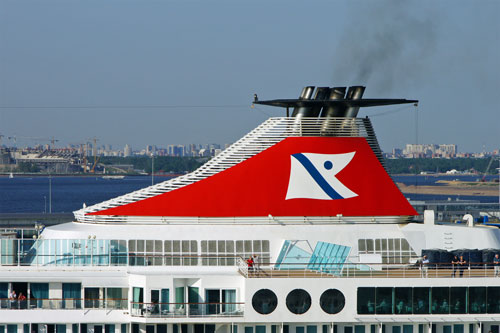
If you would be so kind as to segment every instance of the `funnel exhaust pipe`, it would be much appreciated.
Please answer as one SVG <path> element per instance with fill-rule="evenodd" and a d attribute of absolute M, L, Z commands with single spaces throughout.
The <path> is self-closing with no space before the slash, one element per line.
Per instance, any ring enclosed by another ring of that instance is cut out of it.
<path fill-rule="evenodd" d="M 309 107 L 295 107 L 292 113 L 292 117 L 302 118 L 303 117 L 307 117 L 309 112 L 311 108 Z M 315 86 L 306 86 L 308 87 L 304 87 L 299 97 L 299 100 L 307 100 L 311 99 L 312 96 L 314 91 Z"/>
<path fill-rule="evenodd" d="M 351 100 L 356 100 L 361 99 L 363 95 L 366 88 L 367 87 L 361 86 L 350 86 L 346 96 L 346 99 Z M 348 107 L 345 113 L 345 117 L 350 118 L 355 118 L 357 115 L 359 111 L 360 107 L 358 106 L 352 106 Z"/>

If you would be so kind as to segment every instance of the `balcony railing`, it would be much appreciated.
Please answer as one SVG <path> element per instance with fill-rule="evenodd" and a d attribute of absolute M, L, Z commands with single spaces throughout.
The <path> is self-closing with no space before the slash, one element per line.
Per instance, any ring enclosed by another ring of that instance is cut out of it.
<path fill-rule="evenodd" d="M 131 302 L 131 315 L 139 317 L 170 318 L 188 318 L 211 317 L 242 317 L 244 314 L 244 303 L 153 303 Z"/>
<path fill-rule="evenodd" d="M 128 299 L 54 299 L 56 298 L 48 299 L 29 299 L 25 300 L 11 299 L 0 299 L 0 309 L 5 310 L 5 309 L 14 310 L 38 310 L 42 309 L 47 310 L 61 310 L 90 309 L 107 309 L 111 310 L 120 309 L 127 309 L 128 303 Z"/>
<path fill-rule="evenodd" d="M 320 264 L 296 263 L 290 264 L 284 263 L 274 264 L 276 263 L 254 265 L 253 267 L 249 267 L 244 260 L 239 259 L 238 264 L 239 272 L 244 276 L 248 278 L 480 278 L 500 276 L 500 268 L 494 269 L 493 263 L 489 264 L 481 263 L 470 263 L 464 266 L 453 265 L 449 263 L 436 263 L 424 265 L 420 264 L 390 264 L 368 263 L 330 263 Z"/>

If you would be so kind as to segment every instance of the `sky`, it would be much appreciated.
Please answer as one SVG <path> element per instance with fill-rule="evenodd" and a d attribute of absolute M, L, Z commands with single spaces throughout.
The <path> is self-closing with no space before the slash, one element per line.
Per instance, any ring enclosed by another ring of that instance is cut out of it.
<path fill-rule="evenodd" d="M 98 138 L 98 144 L 110 144 L 117 150 L 128 144 L 134 149 L 141 149 L 148 145 L 163 147 L 169 144 L 207 143 L 232 143 L 271 116 L 284 116 L 284 110 L 261 106 L 250 108 L 254 92 L 262 99 L 297 98 L 303 86 L 333 86 L 366 85 L 365 98 L 418 98 L 420 106 L 365 108 L 358 115 L 371 117 L 381 146 L 384 151 L 410 143 L 457 143 L 459 152 L 491 151 L 500 147 L 500 0 L 471 1 L 459 0 L 422 1 L 370 0 L 321 1 L 123 0 L 0 0 L 0 134 L 4 134 L 3 143 L 14 144 L 7 136 L 59 139 L 56 146 L 82 143 L 90 138 Z M 18 139 L 17 146 L 34 144 L 36 140 Z"/>

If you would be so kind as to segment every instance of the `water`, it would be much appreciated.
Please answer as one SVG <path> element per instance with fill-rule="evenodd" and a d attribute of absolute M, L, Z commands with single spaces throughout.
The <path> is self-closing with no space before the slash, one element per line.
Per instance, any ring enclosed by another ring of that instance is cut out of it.
<path fill-rule="evenodd" d="M 391 178 L 396 182 L 403 183 L 407 185 L 413 185 L 422 186 L 426 185 L 445 186 L 445 184 L 437 182 L 440 180 L 452 181 L 453 180 L 468 181 L 475 182 L 482 176 L 474 175 L 438 175 L 440 176 L 432 175 L 398 175 Z M 413 200 L 423 200 L 427 201 L 438 200 L 449 200 L 447 199 L 456 200 L 476 200 L 485 203 L 499 203 L 499 196 L 478 196 L 456 195 L 445 195 L 423 194 L 405 194 L 405 196 Z M 490 181 L 494 179 L 498 179 L 498 176 L 492 175 L 488 175 L 485 181 Z"/>
<path fill-rule="evenodd" d="M 151 177 L 145 176 L 130 176 L 123 179 L 103 179 L 100 177 L 52 177 L 52 212 L 72 212 L 81 208 L 84 203 L 89 206 L 151 185 Z M 40 213 L 49 212 L 49 177 L 15 177 L 11 179 L 7 177 L 0 177 L 0 213 Z M 155 183 L 167 180 L 169 178 L 163 177 L 155 177 Z"/>
<path fill-rule="evenodd" d="M 52 177 L 52 212 L 70 212 L 80 209 L 84 202 L 87 206 L 97 203 L 137 190 L 151 185 L 151 178 L 147 176 L 130 176 L 120 180 L 109 180 L 98 177 Z M 0 177 L 0 213 L 38 213 L 49 212 L 49 177 L 16 177 L 12 179 L 5 177 Z M 454 175 L 450 176 L 432 176 L 422 175 L 420 176 L 393 176 L 394 181 L 412 185 L 434 185 L 439 180 L 452 180 L 457 179 L 465 181 L 474 181 L 479 177 L 475 176 Z M 406 194 L 410 199 L 419 200 L 445 200 L 449 199 L 477 200 L 481 202 L 498 203 L 498 196 L 488 197 L 414 194 Z M 165 181 L 167 177 L 155 177 L 155 183 Z M 489 176 L 489 180 L 496 176 Z"/>

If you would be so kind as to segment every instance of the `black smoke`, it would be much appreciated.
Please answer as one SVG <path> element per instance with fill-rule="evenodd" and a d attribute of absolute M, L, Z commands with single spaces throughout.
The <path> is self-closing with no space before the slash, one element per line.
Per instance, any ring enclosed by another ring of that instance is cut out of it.
<path fill-rule="evenodd" d="M 355 3 L 349 16 L 350 22 L 345 28 L 334 56 L 334 67 L 333 80 L 335 84 L 353 84 L 368 85 L 371 93 L 388 93 L 397 85 L 413 86 L 423 82 L 422 78 L 432 65 L 432 57 L 436 49 L 438 14 L 432 7 L 425 10 L 416 6 L 416 3 L 396 0 L 380 0 Z"/>

